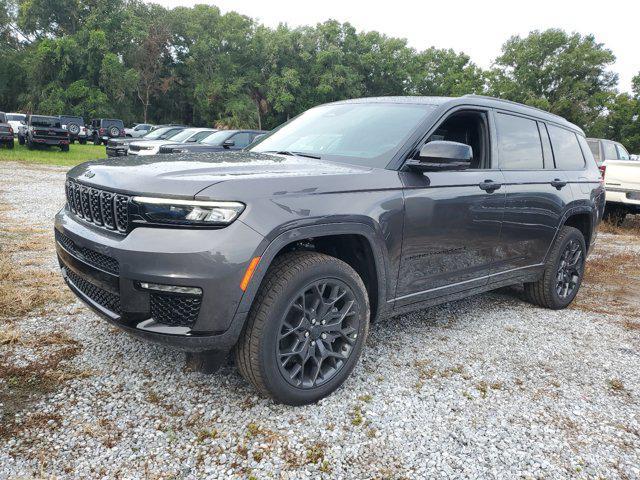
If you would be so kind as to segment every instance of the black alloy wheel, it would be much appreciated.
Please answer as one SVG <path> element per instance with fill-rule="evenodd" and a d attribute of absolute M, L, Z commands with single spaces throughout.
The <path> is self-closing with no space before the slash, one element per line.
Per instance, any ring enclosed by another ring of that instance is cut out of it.
<path fill-rule="evenodd" d="M 290 304 L 287 312 L 282 320 L 276 348 L 276 355 L 280 371 L 288 383 L 299 388 L 313 388 L 321 385 L 332 379 L 344 366 L 349 357 L 353 352 L 359 329 L 358 305 L 354 293 L 345 283 L 336 279 L 323 279 L 303 288 Z"/>
<path fill-rule="evenodd" d="M 556 291 L 559 297 L 565 299 L 572 296 L 578 285 L 582 274 L 584 262 L 584 257 L 581 244 L 577 240 L 573 239 L 567 243 L 559 262 L 556 280 Z"/>

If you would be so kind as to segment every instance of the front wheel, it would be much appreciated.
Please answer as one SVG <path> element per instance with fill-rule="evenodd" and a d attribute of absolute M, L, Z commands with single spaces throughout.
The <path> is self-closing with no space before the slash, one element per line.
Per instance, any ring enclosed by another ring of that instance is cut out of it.
<path fill-rule="evenodd" d="M 586 257 L 586 243 L 581 231 L 573 227 L 565 226 L 561 228 L 545 265 L 543 275 L 538 281 L 524 284 L 525 297 L 532 303 L 549 309 L 562 309 L 567 307 L 576 296 L 582 282 Z"/>
<path fill-rule="evenodd" d="M 13 149 L 14 147 L 14 142 L 12 139 L 11 141 L 7 143 L 7 148 L 9 149 Z"/>
<path fill-rule="evenodd" d="M 271 396 L 277 401 L 291 405 L 301 405 L 315 402 L 335 391 L 349 376 L 360 356 L 368 332 L 370 311 L 367 291 L 360 277 L 348 264 L 334 257 L 314 252 L 296 252 L 285 254 L 275 260 L 267 273 L 251 309 L 244 329 L 235 351 L 236 361 L 241 374 L 263 394 Z"/>

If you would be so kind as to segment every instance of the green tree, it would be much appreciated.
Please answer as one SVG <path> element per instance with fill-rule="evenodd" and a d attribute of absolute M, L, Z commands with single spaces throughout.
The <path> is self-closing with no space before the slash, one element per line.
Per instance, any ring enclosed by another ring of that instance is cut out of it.
<path fill-rule="evenodd" d="M 503 45 L 501 55 L 495 60 L 495 68 L 490 72 L 489 91 L 493 95 L 535 106 L 554 112 L 587 129 L 591 127 L 603 111 L 607 101 L 615 95 L 614 88 L 617 82 L 617 75 L 607 69 L 616 60 L 612 52 L 596 41 L 592 35 L 569 34 L 559 29 L 550 29 L 542 32 L 534 31 L 524 38 L 517 36 L 511 38 Z"/>

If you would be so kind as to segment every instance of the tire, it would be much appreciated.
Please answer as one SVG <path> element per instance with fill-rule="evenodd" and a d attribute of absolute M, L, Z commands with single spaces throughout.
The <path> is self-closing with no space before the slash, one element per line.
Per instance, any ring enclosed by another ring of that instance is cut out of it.
<path fill-rule="evenodd" d="M 78 140 L 81 145 L 86 145 L 87 141 L 86 139 L 80 139 Z"/>
<path fill-rule="evenodd" d="M 616 205 L 607 205 L 604 212 L 603 216 L 603 220 L 616 226 L 620 227 L 623 223 L 627 214 L 626 208 Z"/>
<path fill-rule="evenodd" d="M 64 152 L 68 152 L 69 150 L 69 145 L 61 145 L 60 148 L 61 151 Z"/>
<path fill-rule="evenodd" d="M 118 127 L 112 126 L 109 130 L 109 135 L 112 137 L 119 137 L 120 135 L 120 130 Z"/>
<path fill-rule="evenodd" d="M 71 124 L 67 125 L 67 129 L 70 135 L 75 136 L 77 136 L 80 132 L 80 127 L 79 125 L 74 123 L 69 123 Z"/>
<path fill-rule="evenodd" d="M 12 139 L 11 141 L 7 143 L 7 148 L 9 149 L 13 149 L 14 147 L 14 142 Z"/>
<path fill-rule="evenodd" d="M 368 333 L 370 311 L 367 292 L 361 278 L 348 264 L 334 257 L 314 252 L 295 252 L 282 255 L 271 265 L 260 287 L 235 350 L 236 363 L 242 376 L 262 394 L 289 405 L 301 405 L 313 403 L 330 394 L 344 382 L 358 361 Z M 325 300 L 315 312 L 311 307 L 321 297 Z M 331 298 L 324 295 L 341 295 L 331 303 Z M 332 354 L 317 361 L 323 352 Z M 307 305 L 300 320 L 301 305 Z M 300 353 L 282 352 L 289 349 L 298 351 L 298 344 Z M 298 370 L 299 375 L 290 376 L 290 372 Z M 283 367 L 279 359 L 286 357 Z M 299 324 L 291 327 L 292 321 Z"/>
<path fill-rule="evenodd" d="M 27 147 L 29 150 L 33 150 L 35 147 L 34 143 L 29 139 L 26 140 L 27 146 Z"/>
<path fill-rule="evenodd" d="M 538 281 L 524 284 L 525 299 L 534 304 L 543 307 L 556 310 L 566 308 L 573 300 L 577 294 L 583 278 L 586 255 L 586 248 L 584 236 L 579 230 L 573 227 L 563 226 L 555 241 L 544 267 L 543 275 Z M 562 292 L 565 287 L 572 289 L 564 295 L 558 291 L 562 283 Z M 566 256 L 568 251 L 576 245 L 577 249 L 575 254 Z M 562 282 L 560 279 L 561 270 L 564 266 Z M 577 260 L 575 265 L 571 266 L 574 256 Z"/>
<path fill-rule="evenodd" d="M 26 137 L 18 135 L 20 136 L 18 136 L 18 141 L 19 145 L 24 145 L 25 143 L 25 138 Z"/>
<path fill-rule="evenodd" d="M 98 136 L 94 135 L 93 140 L 93 144 L 97 146 L 101 145 L 102 141 L 101 140 Z"/>

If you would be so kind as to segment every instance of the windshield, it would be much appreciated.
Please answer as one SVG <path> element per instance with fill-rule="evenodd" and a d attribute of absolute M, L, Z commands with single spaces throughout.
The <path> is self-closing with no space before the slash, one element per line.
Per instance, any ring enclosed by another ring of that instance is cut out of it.
<path fill-rule="evenodd" d="M 273 152 L 284 151 L 309 155 L 340 162 L 363 165 L 385 167 L 392 157 L 430 112 L 437 108 L 433 105 L 389 103 L 348 103 L 321 106 L 309 110 L 277 130 L 250 150 L 256 152 Z"/>
<path fill-rule="evenodd" d="M 220 146 L 227 138 L 234 133 L 230 131 L 219 131 L 210 135 L 204 139 L 201 143 L 202 144 L 210 145 L 215 146 Z"/>
<path fill-rule="evenodd" d="M 32 126 L 37 127 L 41 127 L 60 128 L 60 121 L 57 117 L 53 117 L 31 116 L 30 122 Z"/>
<path fill-rule="evenodd" d="M 7 114 L 7 120 L 10 121 L 20 121 L 24 122 L 26 119 L 26 115 L 20 114 Z"/>
<path fill-rule="evenodd" d="M 142 136 L 146 139 L 157 139 L 162 136 L 165 136 L 162 138 L 171 138 L 183 130 L 175 127 L 162 127 L 152 131 Z"/>
<path fill-rule="evenodd" d="M 171 140 L 177 143 L 181 143 L 185 141 L 190 137 L 199 131 L 198 129 L 184 129 L 171 137 Z"/>

